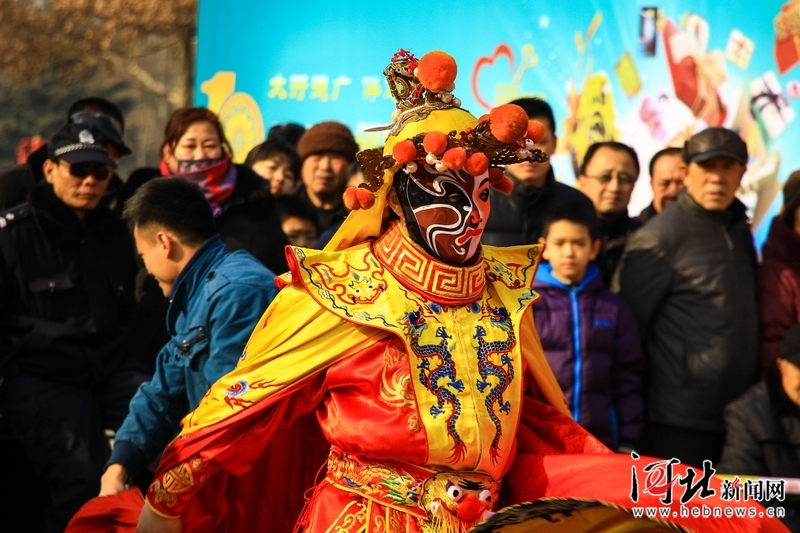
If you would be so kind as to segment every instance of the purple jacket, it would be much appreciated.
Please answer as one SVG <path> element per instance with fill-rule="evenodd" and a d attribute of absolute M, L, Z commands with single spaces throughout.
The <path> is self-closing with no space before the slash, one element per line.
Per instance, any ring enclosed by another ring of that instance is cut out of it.
<path fill-rule="evenodd" d="M 643 364 L 640 342 L 634 318 L 627 304 L 607 289 L 596 266 L 590 264 L 583 282 L 573 287 L 565 285 L 552 276 L 552 266 L 544 262 L 537 271 L 534 288 L 542 298 L 533 306 L 536 328 L 541 339 L 547 359 L 564 393 L 574 420 L 615 451 L 621 446 L 631 447 L 638 443 L 643 427 L 643 403 L 641 391 Z"/>

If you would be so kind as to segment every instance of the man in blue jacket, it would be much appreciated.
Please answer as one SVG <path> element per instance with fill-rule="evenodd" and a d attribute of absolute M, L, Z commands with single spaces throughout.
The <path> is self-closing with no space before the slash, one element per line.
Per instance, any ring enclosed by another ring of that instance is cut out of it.
<path fill-rule="evenodd" d="M 127 482 L 136 480 L 178 432 L 181 418 L 196 407 L 212 383 L 234 368 L 256 323 L 277 293 L 273 274 L 246 251 L 229 252 L 216 233 L 211 209 L 202 192 L 194 186 L 180 179 L 148 181 L 126 204 L 124 215 L 133 228 L 137 249 L 148 271 L 157 281 L 170 302 L 166 319 L 171 339 L 158 354 L 155 373 L 151 381 L 143 384 L 131 401 L 129 414 L 117 433 L 114 449 L 101 482 L 101 495 L 115 494 L 123 490 Z"/>

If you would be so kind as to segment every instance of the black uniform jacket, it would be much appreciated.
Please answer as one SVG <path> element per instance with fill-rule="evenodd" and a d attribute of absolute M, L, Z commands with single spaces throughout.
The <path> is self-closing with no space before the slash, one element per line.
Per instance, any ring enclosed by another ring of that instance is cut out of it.
<path fill-rule="evenodd" d="M 0 214 L 0 360 L 3 373 L 23 371 L 61 382 L 84 384 L 111 373 L 127 354 L 126 343 L 128 333 L 136 319 L 137 308 L 134 296 L 134 285 L 137 268 L 134 245 L 125 223 L 103 206 L 87 212 L 83 220 L 78 219 L 73 210 L 57 198 L 49 184 L 44 182 L 31 189 L 27 202 Z"/>

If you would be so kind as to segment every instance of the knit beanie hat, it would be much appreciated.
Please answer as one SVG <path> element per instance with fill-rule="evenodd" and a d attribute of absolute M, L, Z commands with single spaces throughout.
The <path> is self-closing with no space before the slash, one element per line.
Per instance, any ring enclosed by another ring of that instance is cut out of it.
<path fill-rule="evenodd" d="M 800 367 L 800 324 L 795 324 L 788 331 L 780 347 L 779 357 Z"/>
<path fill-rule="evenodd" d="M 783 191 L 784 202 L 783 207 L 783 219 L 785 224 L 790 227 L 794 227 L 795 212 L 800 205 L 800 171 L 794 171 L 789 177 L 784 184 Z"/>
<path fill-rule="evenodd" d="M 333 121 L 319 123 L 313 126 L 304 133 L 298 142 L 297 149 L 301 162 L 311 155 L 326 152 L 332 152 L 346 157 L 349 162 L 355 161 L 355 156 L 359 149 L 353 135 L 347 126 L 341 123 Z"/>

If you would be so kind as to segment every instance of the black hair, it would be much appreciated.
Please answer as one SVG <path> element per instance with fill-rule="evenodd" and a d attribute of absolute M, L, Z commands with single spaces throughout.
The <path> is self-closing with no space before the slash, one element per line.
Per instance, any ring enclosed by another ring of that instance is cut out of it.
<path fill-rule="evenodd" d="M 649 173 L 652 180 L 653 169 L 657 160 L 664 156 L 675 155 L 682 157 L 683 150 L 681 148 L 673 147 L 668 147 L 657 152 L 651 159 L 649 165 Z"/>
<path fill-rule="evenodd" d="M 601 234 L 599 222 L 595 211 L 579 203 L 571 202 L 557 207 L 546 216 L 545 219 L 542 233 L 542 237 L 546 238 L 549 232 L 550 226 L 555 223 L 561 221 L 567 221 L 585 227 L 589 232 L 590 238 L 594 241 L 601 238 Z"/>
<path fill-rule="evenodd" d="M 784 222 L 788 227 L 793 228 L 795 224 L 795 212 L 800 205 L 800 170 L 793 171 L 785 182 L 783 188 L 783 198 L 782 217 Z"/>
<path fill-rule="evenodd" d="M 251 167 L 257 162 L 270 159 L 274 159 L 279 161 L 288 165 L 293 173 L 296 181 L 300 179 L 300 161 L 295 149 L 290 145 L 282 141 L 273 139 L 272 141 L 268 139 L 250 150 L 245 160 L 245 165 Z"/>
<path fill-rule="evenodd" d="M 634 164 L 636 171 L 636 178 L 640 173 L 640 166 L 638 156 L 634 148 L 626 144 L 615 141 L 605 141 L 591 144 L 586 152 L 582 163 L 580 166 L 579 171 L 580 175 L 586 175 L 586 168 L 597 151 L 602 148 L 608 148 L 615 151 L 627 153 L 631 158 Z"/>
<path fill-rule="evenodd" d="M 517 105 L 525 111 L 529 119 L 535 119 L 546 118 L 550 124 L 550 130 L 554 136 L 556 133 L 556 124 L 552 108 L 545 100 L 537 97 L 527 97 L 525 98 L 520 98 L 512 101 L 509 103 Z"/>
<path fill-rule="evenodd" d="M 141 230 L 150 226 L 162 227 L 175 234 L 183 244 L 190 246 L 199 246 L 208 239 L 217 234 L 212 209 L 204 194 L 199 187 L 181 178 L 157 178 L 144 183 L 125 204 L 123 216 L 132 228 L 138 226 Z"/>
<path fill-rule="evenodd" d="M 289 145 L 296 150 L 299 140 L 305 132 L 307 128 L 295 123 L 289 123 L 285 124 L 281 124 L 271 127 L 267 136 L 267 140 L 277 140 Z"/>
<path fill-rule="evenodd" d="M 74 102 L 70 107 L 67 114 L 68 118 L 81 111 L 93 114 L 100 113 L 109 116 L 118 122 L 122 133 L 124 132 L 125 125 L 124 116 L 118 107 L 110 101 L 100 97 L 87 97 Z"/>
<path fill-rule="evenodd" d="M 349 164 L 346 168 L 344 173 L 347 179 L 348 179 L 359 173 L 363 173 L 364 169 L 360 162 L 356 160 Z"/>
<path fill-rule="evenodd" d="M 317 215 L 313 209 L 301 198 L 297 196 L 281 196 L 274 199 L 275 201 L 280 220 L 282 222 L 289 218 L 296 218 L 311 221 L 319 235 L 321 229 Z"/>

